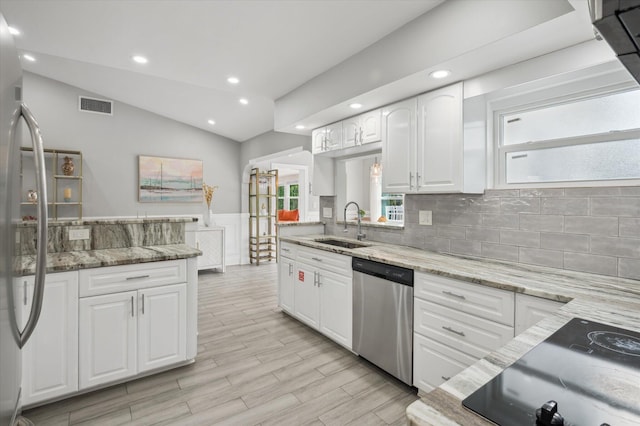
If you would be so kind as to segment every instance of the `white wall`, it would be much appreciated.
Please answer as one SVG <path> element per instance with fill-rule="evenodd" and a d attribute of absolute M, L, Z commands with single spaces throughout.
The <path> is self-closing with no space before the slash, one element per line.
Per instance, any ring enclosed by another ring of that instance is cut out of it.
<path fill-rule="evenodd" d="M 239 166 L 241 170 L 248 164 L 250 160 L 262 157 L 279 152 L 294 148 L 300 147 L 304 150 L 311 152 L 311 136 L 298 135 L 280 132 L 270 131 L 257 136 L 251 139 L 241 143 L 240 154 L 240 161 Z"/>
<path fill-rule="evenodd" d="M 78 111 L 78 95 L 84 95 L 100 98 L 105 97 L 34 74 L 24 73 L 24 98 L 40 124 L 46 148 L 56 148 L 82 151 L 84 157 L 83 172 L 84 217 L 112 216 L 202 214 L 206 207 L 206 203 L 139 203 L 137 191 L 138 183 L 138 155 L 148 155 L 179 158 L 202 159 L 205 183 L 219 186 L 212 203 L 213 213 L 239 213 L 241 192 L 240 143 L 116 101 L 113 110 L 113 116 L 95 114 Z"/>

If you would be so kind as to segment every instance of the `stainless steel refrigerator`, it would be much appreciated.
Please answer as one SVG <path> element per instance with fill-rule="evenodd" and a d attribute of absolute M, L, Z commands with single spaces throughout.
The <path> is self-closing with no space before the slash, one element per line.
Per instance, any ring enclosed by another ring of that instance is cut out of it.
<path fill-rule="evenodd" d="M 27 342 L 37 325 L 43 300 L 44 282 L 46 268 L 47 224 L 46 178 L 44 174 L 44 156 L 42 150 L 42 140 L 36 120 L 22 101 L 22 72 L 17 51 L 3 15 L 0 12 L 0 426 L 13 425 L 17 416 L 21 411 L 20 396 L 21 380 L 21 349 Z M 20 186 L 20 147 L 23 126 L 26 126 L 25 136 L 30 135 L 34 153 L 33 157 L 36 164 L 36 185 L 38 197 L 37 216 L 37 241 L 46 243 L 37 244 L 37 254 L 34 298 L 30 314 L 23 328 L 18 327 L 16 319 L 16 305 L 14 297 L 13 286 L 16 276 L 15 264 L 19 261 L 19 243 L 16 239 L 17 224 L 21 221 L 20 214 L 21 191 Z"/>

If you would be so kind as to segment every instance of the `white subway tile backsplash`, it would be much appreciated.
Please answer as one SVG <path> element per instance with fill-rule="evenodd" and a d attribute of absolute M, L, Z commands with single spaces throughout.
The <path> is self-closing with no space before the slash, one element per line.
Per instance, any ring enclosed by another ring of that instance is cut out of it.
<path fill-rule="evenodd" d="M 619 223 L 619 236 L 624 237 L 631 237 L 640 238 L 640 218 L 620 218 Z"/>
<path fill-rule="evenodd" d="M 591 215 L 596 216 L 612 216 L 635 217 L 640 217 L 640 197 L 595 197 L 591 199 Z"/>
<path fill-rule="evenodd" d="M 482 226 L 492 228 L 496 228 L 519 229 L 519 215 L 515 214 L 509 214 L 511 215 L 503 214 L 504 215 L 496 214 L 482 214 Z"/>
<path fill-rule="evenodd" d="M 535 248 L 540 247 L 540 233 L 536 232 L 527 231 L 511 230 L 501 230 L 500 233 L 500 243 L 502 244 L 519 246 L 526 247 L 533 247 Z"/>
<path fill-rule="evenodd" d="M 564 216 L 558 215 L 543 215 L 521 214 L 519 220 L 519 226 L 521 230 L 536 231 L 559 232 L 563 232 L 564 222 Z"/>
<path fill-rule="evenodd" d="M 523 263 L 559 268 L 563 268 L 563 251 L 521 247 L 519 249 L 519 262 Z"/>
<path fill-rule="evenodd" d="M 592 236 L 591 239 L 591 253 L 598 254 L 620 257 L 640 258 L 640 239 L 636 238 L 622 238 L 614 237 Z"/>
<path fill-rule="evenodd" d="M 501 198 L 501 214 L 508 214 L 529 213 L 533 214 L 540 213 L 540 198 Z"/>
<path fill-rule="evenodd" d="M 588 198 L 566 198 L 541 198 L 541 214 L 570 215 L 588 215 Z"/>
<path fill-rule="evenodd" d="M 546 233 L 544 232 L 540 234 L 540 248 L 567 251 L 588 253 L 590 246 L 590 239 L 588 235 L 557 233 Z"/>
<path fill-rule="evenodd" d="M 618 258 L 618 276 L 625 278 L 640 280 L 640 259 Z"/>

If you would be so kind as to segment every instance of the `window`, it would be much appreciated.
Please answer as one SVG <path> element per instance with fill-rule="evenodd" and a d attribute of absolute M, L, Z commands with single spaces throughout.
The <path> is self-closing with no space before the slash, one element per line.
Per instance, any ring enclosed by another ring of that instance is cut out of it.
<path fill-rule="evenodd" d="M 277 201 L 277 209 L 280 210 L 286 209 L 287 210 L 293 210 L 298 209 L 299 193 L 299 183 L 290 183 L 288 184 L 278 186 Z"/>
<path fill-rule="evenodd" d="M 497 166 L 497 184 L 503 186 L 529 184 L 543 184 L 575 182 L 589 182 L 615 180 L 640 180 L 640 89 L 630 89 L 568 96 L 561 99 L 519 106 L 495 112 L 498 127 Z"/>

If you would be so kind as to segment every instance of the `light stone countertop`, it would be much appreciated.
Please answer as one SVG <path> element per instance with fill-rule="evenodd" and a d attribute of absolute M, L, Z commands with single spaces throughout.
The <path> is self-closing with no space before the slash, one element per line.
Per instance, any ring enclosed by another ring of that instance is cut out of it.
<path fill-rule="evenodd" d="M 368 247 L 349 249 L 333 246 L 314 241 L 315 239 L 330 238 L 352 240 L 326 235 L 282 237 L 282 241 L 413 269 L 424 272 L 567 303 L 556 314 L 545 319 L 516 337 L 506 345 L 482 359 L 409 406 L 407 410 L 407 416 L 411 425 L 486 425 L 493 424 L 464 408 L 460 402 L 574 317 L 580 317 L 640 332 L 640 281 L 529 265 L 513 264 L 483 259 L 466 258 L 440 254 L 412 248 L 369 241 L 362 241 Z M 640 400 L 640 386 L 637 390 L 637 400 Z"/>
<path fill-rule="evenodd" d="M 120 248 L 52 253 L 47 254 L 47 272 L 57 272 L 111 266 L 188 258 L 199 256 L 203 252 L 185 244 L 164 245 Z M 35 255 L 25 255 L 16 258 L 15 273 L 19 275 L 31 275 L 35 273 Z"/>
<path fill-rule="evenodd" d="M 301 221 L 280 221 L 282 222 L 277 222 L 276 225 L 280 227 L 292 227 L 305 226 L 322 225 L 325 223 L 321 221 L 299 222 Z"/>

